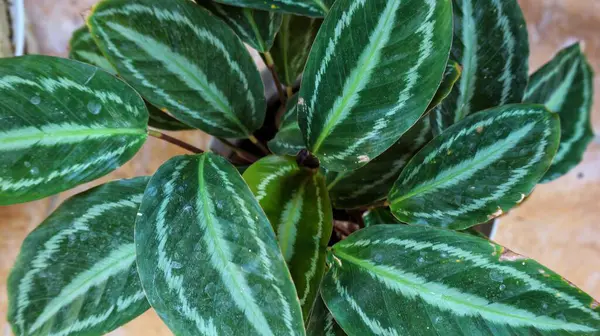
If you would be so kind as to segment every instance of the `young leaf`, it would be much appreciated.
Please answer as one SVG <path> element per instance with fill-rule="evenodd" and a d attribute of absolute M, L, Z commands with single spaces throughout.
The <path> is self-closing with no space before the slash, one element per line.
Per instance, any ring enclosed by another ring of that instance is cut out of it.
<path fill-rule="evenodd" d="M 220 4 L 211 0 L 200 0 L 196 2 L 206 8 L 226 22 L 242 40 L 256 50 L 263 53 L 269 51 L 271 48 L 282 21 L 282 14 L 270 11 L 264 11 L 247 8 L 242 8 Z"/>
<path fill-rule="evenodd" d="M 462 66 L 462 76 L 450 95 L 436 110 L 434 126 L 434 134 L 439 134 L 445 129 L 472 113 L 498 106 L 514 103 L 521 103 L 528 81 L 528 69 L 529 49 L 527 29 L 523 14 L 517 0 L 453 0 L 454 20 L 454 39 L 452 47 L 451 58 L 456 59 Z"/>
<path fill-rule="evenodd" d="M 449 1 L 423 0 L 392 1 L 338 0 L 326 18 L 313 45 L 303 77 L 298 108 L 298 119 L 308 149 L 319 158 L 324 168 L 333 171 L 344 171 L 353 170 L 363 166 L 392 146 L 423 114 L 438 88 L 447 63 L 452 34 L 451 5 Z"/>
<path fill-rule="evenodd" d="M 281 80 L 286 86 L 290 87 L 294 86 L 298 77 L 302 74 L 308 58 L 310 50 L 322 22 L 322 19 L 291 15 L 284 15 L 281 27 L 271 51 L 277 73 L 281 76 Z"/>
<path fill-rule="evenodd" d="M 371 205 L 385 199 L 392 186 L 399 176 L 402 170 L 413 156 L 427 143 L 432 139 L 429 117 L 424 116 L 390 148 L 365 166 L 351 172 L 341 172 L 328 181 L 328 187 L 332 201 L 336 208 L 349 209 Z"/>
<path fill-rule="evenodd" d="M 214 0 L 217 2 L 242 7 L 246 7 L 260 9 L 270 11 L 275 11 L 300 15 L 314 17 L 322 17 L 326 15 L 335 0 Z"/>
<path fill-rule="evenodd" d="M 427 111 L 430 111 L 439 105 L 451 92 L 453 88 L 456 83 L 460 78 L 462 72 L 462 68 L 457 62 L 453 60 L 449 60 L 441 83 L 433 99 L 428 106 Z"/>
<path fill-rule="evenodd" d="M 370 209 L 363 214 L 363 220 L 366 228 L 374 225 L 387 224 L 399 224 L 398 220 L 396 219 L 388 208 L 378 207 L 380 208 L 376 208 Z"/>
<path fill-rule="evenodd" d="M 101 52 L 89 32 L 88 28 L 84 26 L 74 32 L 69 43 L 69 58 L 86 63 L 97 66 L 114 75 L 116 74 L 116 70 L 114 68 Z"/>
<path fill-rule="evenodd" d="M 231 29 L 221 20 L 212 15 L 209 11 L 188 0 L 159 1 L 155 0 L 104 0 L 96 6 L 88 22 L 92 33 L 101 50 L 116 67 L 119 74 L 134 87 L 151 103 L 161 109 L 166 109 L 179 120 L 215 136 L 237 138 L 247 137 L 262 126 L 265 114 L 264 88 L 257 68 L 243 44 Z"/>
<path fill-rule="evenodd" d="M 303 137 L 297 121 L 297 108 L 298 96 L 294 95 L 287 103 L 286 110 L 279 130 L 274 139 L 268 143 L 269 148 L 274 154 L 281 155 L 288 155 L 295 156 L 300 151 L 305 148 Z"/>
<path fill-rule="evenodd" d="M 215 154 L 208 154 L 176 157 L 164 164 L 152 178 L 146 190 L 136 223 L 135 236 L 138 268 L 141 281 L 150 303 L 175 335 L 304 335 L 303 320 L 295 289 L 268 219 L 241 176 L 231 164 Z"/>
<path fill-rule="evenodd" d="M 407 165 L 396 182 L 388 197 L 393 213 L 400 221 L 411 224 L 424 224 L 461 230 L 497 217 L 521 202 L 532 190 L 548 169 L 557 150 L 560 136 L 560 128 L 558 116 L 539 105 L 508 105 L 475 114 L 450 127 L 424 147 Z"/>
<path fill-rule="evenodd" d="M 121 180 L 105 184 L 75 196 L 66 201 L 25 239 L 16 263 L 8 279 L 9 308 L 8 319 L 12 326 L 15 335 L 99 335 L 107 333 L 126 323 L 150 308 L 138 277 L 135 263 L 134 224 L 137 211 L 149 178 L 144 177 L 128 180 Z"/>
<path fill-rule="evenodd" d="M 550 62 L 533 74 L 525 98 L 525 102 L 545 104 L 550 111 L 558 113 L 561 121 L 561 141 L 558 151 L 550 168 L 541 182 L 549 182 L 565 174 L 573 168 L 580 162 L 587 147 L 594 137 L 590 118 L 593 96 L 593 71 L 581 50 L 578 43 L 563 50 Z"/>
<path fill-rule="evenodd" d="M 307 336 L 346 336 L 346 334 L 334 319 L 330 312 L 323 301 L 320 295 L 319 295 L 312 310 L 308 321 L 307 322 Z"/>
<path fill-rule="evenodd" d="M 2 157 L 0 164 L 0 206 L 36 200 L 66 190 L 110 173 L 134 156 L 146 140 L 148 113 L 140 96 L 129 86 L 99 68 L 71 60 L 44 56 L 27 56 L 0 59 L 0 93 L 2 97 L 0 112 L 0 150 Z"/>
<path fill-rule="evenodd" d="M 293 157 L 285 157 L 269 156 L 253 164 L 243 175 L 269 219 L 276 233 L 282 253 L 288 265 L 298 293 L 303 314 L 306 320 L 318 294 L 318 290 L 325 268 L 325 254 L 332 231 L 333 215 L 324 179 L 320 173 L 300 168 Z"/>
<path fill-rule="evenodd" d="M 451 231 L 419 226 L 393 225 L 377 225 L 355 233 L 333 247 L 333 266 L 323 280 L 322 296 L 337 321 L 350 335 L 597 335 L 600 330 L 600 310 L 598 303 L 558 275 L 533 260 L 521 256 L 487 240 Z"/>

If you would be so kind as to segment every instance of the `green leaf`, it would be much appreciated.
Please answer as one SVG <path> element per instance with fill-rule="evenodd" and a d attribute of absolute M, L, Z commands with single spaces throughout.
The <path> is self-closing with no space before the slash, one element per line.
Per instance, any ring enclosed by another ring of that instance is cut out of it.
<path fill-rule="evenodd" d="M 423 114 L 438 88 L 447 63 L 452 31 L 451 5 L 450 1 L 420 0 L 364 1 L 338 0 L 326 18 L 313 45 L 303 77 L 298 108 L 299 123 L 309 150 L 319 158 L 324 168 L 333 171 L 344 171 L 353 170 L 365 165 L 393 145 Z"/>
<path fill-rule="evenodd" d="M 296 291 L 268 219 L 235 167 L 215 154 L 208 153 L 196 156 L 178 156 L 165 163 L 152 178 L 146 190 L 136 223 L 135 234 L 138 269 L 141 281 L 151 305 L 175 335 L 304 335 L 303 321 Z"/>
<path fill-rule="evenodd" d="M 334 0 L 214 0 L 218 2 L 235 6 L 253 8 L 271 11 L 274 11 L 314 17 L 322 17 L 326 15 L 333 4 Z"/>
<path fill-rule="evenodd" d="M 146 105 L 149 112 L 149 120 L 148 125 L 151 127 L 164 130 L 173 131 L 190 130 L 194 129 L 194 128 L 183 123 L 166 113 L 158 109 L 158 108 L 147 102 L 146 101 Z"/>
<path fill-rule="evenodd" d="M 451 92 L 457 82 L 460 78 L 462 73 L 462 69 L 460 65 L 455 61 L 449 60 L 444 74 L 440 85 L 433 99 L 428 106 L 427 111 L 430 111 L 442 103 L 442 102 Z"/>
<path fill-rule="evenodd" d="M 277 72 L 286 86 L 293 87 L 297 80 L 304 70 L 313 42 L 322 23 L 322 19 L 291 15 L 284 15 L 281 28 L 276 38 L 271 52 Z"/>
<path fill-rule="evenodd" d="M 407 164 L 391 191 L 388 198 L 395 216 L 402 222 L 438 226 L 461 230 L 497 217 L 521 202 L 530 193 L 549 167 L 558 147 L 560 135 L 559 117 L 539 105 L 508 105 L 475 114 L 450 127 L 427 145 Z"/>
<path fill-rule="evenodd" d="M 269 149 L 275 154 L 280 155 L 288 155 L 295 156 L 300 151 L 305 148 L 303 137 L 297 121 L 297 109 L 298 95 L 295 95 L 287 102 L 286 109 L 280 128 L 274 139 L 268 142 Z"/>
<path fill-rule="evenodd" d="M 93 39 L 91 34 L 86 26 L 84 26 L 75 31 L 72 36 L 69 45 L 69 58 L 99 67 L 112 74 L 116 74 L 116 70 L 104 56 Z"/>
<path fill-rule="evenodd" d="M 311 312 L 309 320 L 307 322 L 307 336 L 346 336 L 346 334 L 334 319 L 330 312 L 323 301 L 320 295 L 319 295 Z"/>
<path fill-rule="evenodd" d="M 374 225 L 387 224 L 399 224 L 399 221 L 394 217 L 389 208 L 377 207 L 379 208 L 372 208 L 367 211 L 362 215 L 365 227 L 369 227 Z"/>
<path fill-rule="evenodd" d="M 140 96 L 129 86 L 99 68 L 71 60 L 44 56 L 27 56 L 0 59 L 0 94 L 2 98 L 0 113 L 0 150 L 2 158 L 0 165 L 0 205 L 14 204 L 40 199 L 66 190 L 110 173 L 134 156 L 146 140 L 148 113 Z"/>
<path fill-rule="evenodd" d="M 565 174 L 581 162 L 585 151 L 594 136 L 590 119 L 593 97 L 593 71 L 581 49 L 578 43 L 563 50 L 550 62 L 533 74 L 525 98 L 525 102 L 544 104 L 550 111 L 558 113 L 561 121 L 561 141 L 558 151 L 550 168 L 541 182 L 549 182 Z"/>
<path fill-rule="evenodd" d="M 137 274 L 135 261 L 134 226 L 136 214 L 149 178 L 143 177 L 129 180 L 120 180 L 102 185 L 68 199 L 25 239 L 16 263 L 8 279 L 9 310 L 8 317 L 15 335 L 100 335 L 110 332 L 141 314 L 149 308 Z"/>
<path fill-rule="evenodd" d="M 384 200 L 403 169 L 412 157 L 426 144 L 432 139 L 429 117 L 423 117 L 388 150 L 363 167 L 353 171 L 328 174 L 336 177 L 329 176 L 328 187 L 334 206 L 340 209 L 351 209 L 371 205 Z"/>
<path fill-rule="evenodd" d="M 275 12 L 264 11 L 247 8 L 242 8 L 220 4 L 211 0 L 200 0 L 196 2 L 211 11 L 211 12 L 225 21 L 242 40 L 256 50 L 263 53 L 270 50 L 273 44 L 275 37 L 279 30 L 282 20 L 282 15 Z"/>
<path fill-rule="evenodd" d="M 166 109 L 181 121 L 215 136 L 234 138 L 248 137 L 261 126 L 265 115 L 265 105 L 264 90 L 260 75 L 252 58 L 234 32 L 222 21 L 203 8 L 188 0 L 159 1 L 155 0 L 106 0 L 98 3 L 88 21 L 92 34 L 102 51 L 116 68 L 119 74 L 135 88 L 151 103 L 160 109 Z"/>
<path fill-rule="evenodd" d="M 454 18 L 454 39 L 450 58 L 457 60 L 462 66 L 462 76 L 450 95 L 436 110 L 434 127 L 436 135 L 472 113 L 498 106 L 514 103 L 521 103 L 528 81 L 529 48 L 527 26 L 517 0 L 453 0 Z"/>
<path fill-rule="evenodd" d="M 333 218 L 331 206 L 325 183 L 324 177 L 319 173 L 306 169 L 300 168 L 293 157 L 285 157 L 269 156 L 253 164 L 243 175 L 269 219 L 277 235 L 278 242 L 295 284 L 305 320 L 308 319 L 309 313 L 314 304 L 325 268 L 325 253 L 333 228 Z"/>
<path fill-rule="evenodd" d="M 357 232 L 334 246 L 332 251 L 335 262 L 323 280 L 322 295 L 337 322 L 351 335 L 597 335 L 600 330 L 600 310 L 598 303 L 558 275 L 533 260 L 521 256 L 487 240 L 451 231 L 419 226 L 393 225 L 377 225 Z"/>

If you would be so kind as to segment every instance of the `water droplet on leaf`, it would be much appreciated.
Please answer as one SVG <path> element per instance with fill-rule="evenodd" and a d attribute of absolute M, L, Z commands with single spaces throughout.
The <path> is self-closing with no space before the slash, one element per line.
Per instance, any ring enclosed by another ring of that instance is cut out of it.
<path fill-rule="evenodd" d="M 41 97 L 37 95 L 35 96 L 33 96 L 30 100 L 31 103 L 35 105 L 39 105 L 41 102 Z"/>
<path fill-rule="evenodd" d="M 92 101 L 87 104 L 88 111 L 93 114 L 96 115 L 100 113 L 102 106 L 97 102 Z"/>

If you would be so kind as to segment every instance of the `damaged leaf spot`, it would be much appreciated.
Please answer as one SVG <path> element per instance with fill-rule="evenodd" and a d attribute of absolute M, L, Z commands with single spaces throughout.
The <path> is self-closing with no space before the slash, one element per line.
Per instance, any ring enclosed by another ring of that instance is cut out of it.
<path fill-rule="evenodd" d="M 520 200 L 517 201 L 517 204 L 520 204 L 525 200 L 526 196 L 525 194 L 521 194 L 521 196 Z"/>
<path fill-rule="evenodd" d="M 483 132 L 484 128 L 481 126 L 480 126 L 476 128 L 476 132 L 480 134 Z"/>
<path fill-rule="evenodd" d="M 357 157 L 359 158 L 358 159 L 360 163 L 365 163 L 370 161 L 370 160 L 369 156 L 365 155 L 361 155 Z"/>
<path fill-rule="evenodd" d="M 498 210 L 492 214 L 488 216 L 488 220 L 489 218 L 490 220 L 498 217 L 504 214 L 503 210 L 499 207 L 498 206 Z"/>
<path fill-rule="evenodd" d="M 528 259 L 525 256 L 518 254 L 510 250 L 506 249 L 502 252 L 502 253 L 499 259 L 499 261 L 515 261 Z"/>
<path fill-rule="evenodd" d="M 595 309 L 599 307 L 600 305 L 600 303 L 599 302 L 594 300 L 590 305 L 590 306 L 591 309 Z"/>

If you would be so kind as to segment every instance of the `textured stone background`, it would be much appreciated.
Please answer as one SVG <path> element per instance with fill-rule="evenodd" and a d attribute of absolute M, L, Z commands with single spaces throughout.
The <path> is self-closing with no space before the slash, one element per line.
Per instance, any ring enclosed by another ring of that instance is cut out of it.
<path fill-rule="evenodd" d="M 518 252 L 533 258 L 561 274 L 600 300 L 600 136 L 597 136 L 585 156 L 584 162 L 568 175 L 550 184 L 539 186 L 532 196 L 520 207 L 501 219 L 495 240 L 500 243 Z M 536 69 L 550 59 L 558 49 L 577 40 L 585 40 L 585 49 L 597 74 L 600 72 L 600 0 L 520 0 L 527 19 L 532 50 L 531 69 Z M 25 236 L 37 225 L 63 200 L 73 194 L 109 180 L 153 173 L 169 157 L 185 153 L 176 147 L 151 138 L 141 152 L 130 162 L 109 176 L 55 197 L 26 204 L 0 208 L 0 335 L 11 335 L 10 329 L 5 319 L 7 302 L 6 289 L 6 278 Z M 40 53 L 65 56 L 70 33 L 82 24 L 85 13 L 96 0 L 25 0 L 30 19 L 32 32 L 39 42 L 37 47 Z M 113 335 L 167 335 L 171 334 L 153 312 L 149 312 L 126 326 L 115 331 Z M 595 77 L 596 86 L 593 122 L 596 134 L 600 134 L 600 76 Z M 201 147 L 206 147 L 208 138 L 200 132 L 185 132 L 177 135 Z"/>

